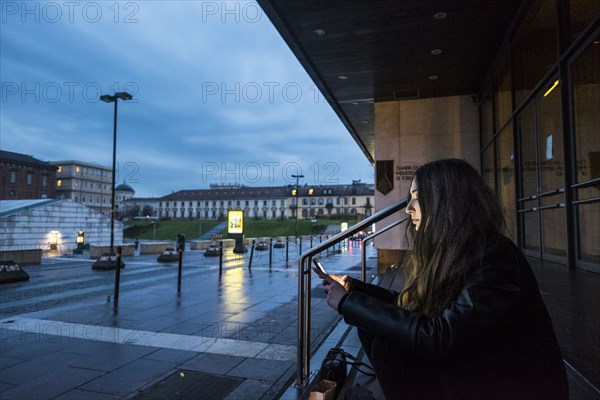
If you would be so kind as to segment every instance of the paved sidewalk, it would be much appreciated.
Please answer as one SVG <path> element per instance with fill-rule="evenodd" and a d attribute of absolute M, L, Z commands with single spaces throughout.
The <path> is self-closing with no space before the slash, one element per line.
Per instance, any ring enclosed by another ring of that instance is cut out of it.
<path fill-rule="evenodd" d="M 273 264 L 269 266 L 268 252 L 255 253 L 252 269 L 248 269 L 248 255 L 226 255 L 222 273 L 218 273 L 218 259 L 204 257 L 201 251 L 185 251 L 183 264 L 182 293 L 177 294 L 177 263 L 158 264 L 155 256 L 138 256 L 125 259 L 127 267 L 122 271 L 118 312 L 113 311 L 113 286 L 115 271 L 92 271 L 89 259 L 62 264 L 56 260 L 47 260 L 51 265 L 25 267 L 31 274 L 31 281 L 3 285 L 0 313 L 0 399 L 156 399 L 160 398 L 197 399 L 274 399 L 290 386 L 295 374 L 297 301 L 297 253 L 286 266 L 282 251 L 273 255 Z M 338 321 L 338 315 L 325 304 L 321 289 L 315 288 L 313 298 L 312 341 L 317 343 Z M 333 272 L 359 273 L 360 249 L 356 245 L 323 256 L 324 264 Z M 54 292 L 60 285 L 64 290 L 61 295 Z M 315 278 L 313 287 L 320 283 Z"/>

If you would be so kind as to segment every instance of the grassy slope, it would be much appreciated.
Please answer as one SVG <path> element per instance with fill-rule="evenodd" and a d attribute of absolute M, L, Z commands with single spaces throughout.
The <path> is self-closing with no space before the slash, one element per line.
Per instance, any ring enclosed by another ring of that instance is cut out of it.
<path fill-rule="evenodd" d="M 204 233 L 217 225 L 220 221 L 206 220 L 200 221 L 194 220 L 190 221 L 184 220 L 167 220 L 163 221 L 157 221 L 156 230 L 156 240 L 175 240 L 178 233 L 183 233 L 188 241 L 199 237 L 200 227 Z M 245 237 L 262 237 L 293 236 L 295 233 L 296 220 L 277 221 L 267 220 L 257 220 L 245 219 Z M 149 240 L 153 238 L 153 233 L 152 224 L 148 224 L 147 221 L 133 221 L 127 225 L 140 225 L 145 227 L 139 234 L 129 237 Z M 298 233 L 301 235 L 309 235 L 312 231 L 313 224 L 308 220 L 298 220 Z M 319 219 L 317 224 L 324 225 L 339 225 L 341 220 L 329 220 Z M 352 220 L 348 222 L 350 226 L 356 222 Z M 222 233 L 226 234 L 226 228 Z"/>

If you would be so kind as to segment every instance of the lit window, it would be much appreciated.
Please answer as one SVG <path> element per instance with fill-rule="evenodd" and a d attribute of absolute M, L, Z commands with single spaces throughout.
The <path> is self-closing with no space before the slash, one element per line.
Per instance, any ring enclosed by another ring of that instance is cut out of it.
<path fill-rule="evenodd" d="M 77 166 L 76 165 L 75 170 L 78 174 L 80 172 L 80 168 L 81 167 Z"/>
<path fill-rule="evenodd" d="M 57 172 L 60 173 L 62 172 L 62 166 L 58 166 Z"/>
<path fill-rule="evenodd" d="M 62 183 L 62 180 L 57 180 L 57 187 L 61 187 Z"/>

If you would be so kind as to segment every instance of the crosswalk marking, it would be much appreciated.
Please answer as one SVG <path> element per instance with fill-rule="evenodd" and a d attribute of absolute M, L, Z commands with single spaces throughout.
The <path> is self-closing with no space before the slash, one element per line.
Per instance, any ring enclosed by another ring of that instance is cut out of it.
<path fill-rule="evenodd" d="M 224 355 L 232 355 L 282 361 L 293 361 L 296 356 L 296 347 L 278 344 L 273 344 L 240 340 L 235 339 L 165 333 L 83 324 L 49 320 L 18 317 L 4 319 L 0 321 L 0 328 L 27 333 L 65 337 L 71 339 L 82 339 L 123 344 L 191 351 L 201 353 L 208 353 Z"/>

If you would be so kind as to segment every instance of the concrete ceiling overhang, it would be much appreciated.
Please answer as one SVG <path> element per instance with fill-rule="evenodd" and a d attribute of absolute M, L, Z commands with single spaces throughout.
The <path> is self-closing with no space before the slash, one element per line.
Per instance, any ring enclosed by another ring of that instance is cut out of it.
<path fill-rule="evenodd" d="M 489 71 L 510 30 L 511 24 L 525 2 L 521 0 L 379 0 L 375 1 L 357 0 L 258 0 L 259 4 L 330 104 L 370 162 L 374 162 L 374 102 L 420 98 L 443 97 L 479 93 Z"/>

